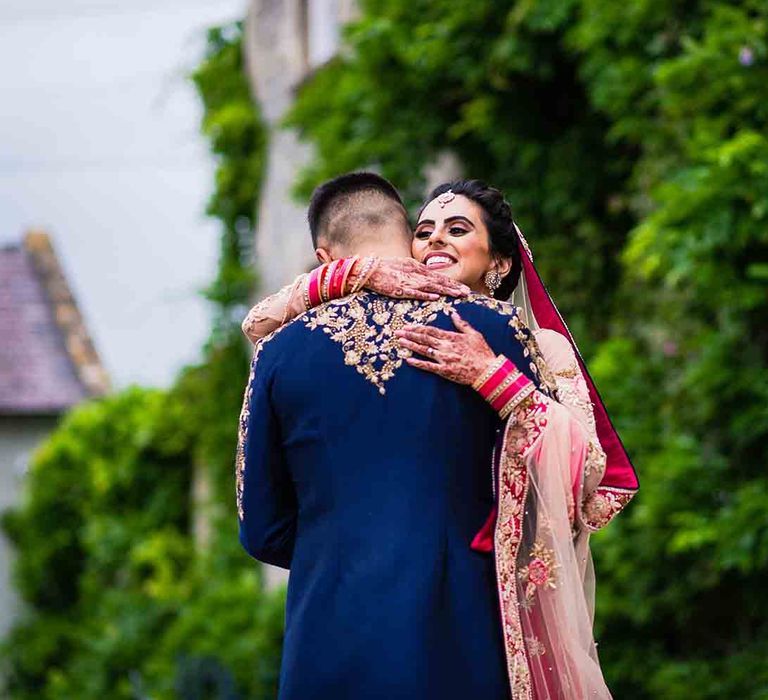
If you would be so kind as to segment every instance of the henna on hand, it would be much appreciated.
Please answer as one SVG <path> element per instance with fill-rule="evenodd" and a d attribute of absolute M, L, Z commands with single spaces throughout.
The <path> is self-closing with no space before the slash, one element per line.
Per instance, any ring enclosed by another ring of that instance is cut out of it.
<path fill-rule="evenodd" d="M 410 365 L 438 375 L 457 383 L 471 385 L 497 356 L 480 333 L 453 311 L 451 317 L 458 332 L 448 331 L 429 326 L 410 325 L 394 332 L 401 346 L 411 351 L 427 357 L 429 361 L 409 357 L 405 360 Z"/>
<path fill-rule="evenodd" d="M 441 296 L 459 297 L 466 296 L 470 291 L 467 286 L 459 282 L 437 272 L 429 270 L 426 266 L 410 258 L 395 258 L 393 259 L 381 259 L 365 284 L 366 288 L 385 296 L 423 300 L 435 300 Z"/>

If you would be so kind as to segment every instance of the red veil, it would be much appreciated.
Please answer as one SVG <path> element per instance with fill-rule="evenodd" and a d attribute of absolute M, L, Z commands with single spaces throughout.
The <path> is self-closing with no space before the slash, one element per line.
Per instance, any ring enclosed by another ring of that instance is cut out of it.
<path fill-rule="evenodd" d="M 577 345 L 542 280 L 534 264 L 530 248 L 520 229 L 515 225 L 522 264 L 521 278 L 512 298 L 514 303 L 523 308 L 528 325 L 533 329 L 537 327 L 554 330 L 567 338 L 575 353 L 589 390 L 590 398 L 593 404 L 598 438 L 606 455 L 606 468 L 599 487 L 636 490 L 640 487 L 635 469 L 617 432 L 610 419 L 603 401 L 591 377 Z"/>

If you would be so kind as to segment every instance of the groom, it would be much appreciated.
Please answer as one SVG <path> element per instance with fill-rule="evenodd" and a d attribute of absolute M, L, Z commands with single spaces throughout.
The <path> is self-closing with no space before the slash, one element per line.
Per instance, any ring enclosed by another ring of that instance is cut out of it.
<path fill-rule="evenodd" d="M 256 345 L 241 415 L 237 467 L 237 491 L 241 542 L 253 558 L 290 569 L 279 700 L 470 698 L 509 698 L 493 557 L 469 547 L 493 504 L 491 456 L 500 420 L 473 390 L 415 369 L 402 360 L 409 353 L 398 345 L 393 330 L 411 322 L 453 328 L 448 313 L 454 308 L 477 329 L 496 352 L 504 354 L 539 384 L 510 325 L 511 315 L 500 313 L 491 301 L 478 296 L 425 302 L 388 298 L 365 291 L 306 312 Z M 333 258 L 349 254 L 410 257 L 411 233 L 402 201 L 391 183 L 371 173 L 355 173 L 334 179 L 316 190 L 309 208 L 313 240 Z"/>

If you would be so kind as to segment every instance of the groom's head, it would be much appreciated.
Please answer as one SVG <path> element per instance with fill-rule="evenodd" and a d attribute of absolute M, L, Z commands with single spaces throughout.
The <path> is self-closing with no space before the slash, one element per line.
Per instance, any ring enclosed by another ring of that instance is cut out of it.
<path fill-rule="evenodd" d="M 313 242 L 318 259 L 323 262 L 342 257 L 358 254 L 375 254 L 385 257 L 409 256 L 412 235 L 404 205 L 395 187 L 383 177 L 371 172 L 357 172 L 343 175 L 326 182 L 316 188 L 312 196 L 308 211 L 308 219 Z"/>

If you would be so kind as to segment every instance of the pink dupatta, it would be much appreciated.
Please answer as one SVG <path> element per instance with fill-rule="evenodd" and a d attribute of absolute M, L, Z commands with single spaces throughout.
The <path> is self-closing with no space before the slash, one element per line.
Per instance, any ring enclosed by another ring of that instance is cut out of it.
<path fill-rule="evenodd" d="M 637 476 L 573 339 L 534 266 L 529 247 L 518 229 L 523 271 L 512 302 L 522 310 L 512 325 L 531 358 L 531 368 L 539 374 L 542 389 L 520 404 L 507 421 L 494 457 L 496 507 L 471 544 L 474 550 L 493 552 L 511 697 L 515 700 L 569 700 L 579 698 L 608 700 L 612 697 L 602 674 L 593 637 L 594 577 L 589 546 L 590 533 L 604 526 L 626 505 L 638 488 Z"/>

